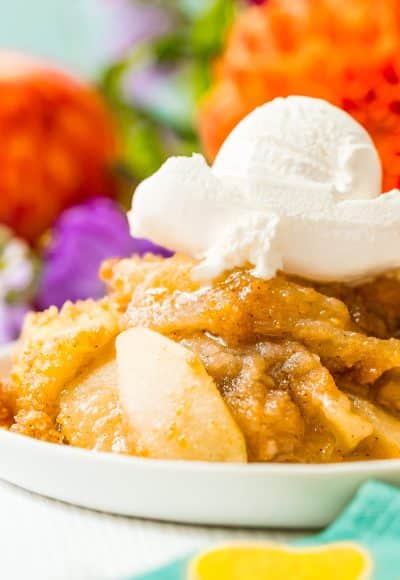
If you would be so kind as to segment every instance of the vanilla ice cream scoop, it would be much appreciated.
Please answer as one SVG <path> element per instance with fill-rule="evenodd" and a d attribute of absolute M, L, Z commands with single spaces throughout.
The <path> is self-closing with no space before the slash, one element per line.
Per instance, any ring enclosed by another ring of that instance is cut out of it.
<path fill-rule="evenodd" d="M 140 184 L 135 193 L 129 218 L 132 234 L 150 239 L 173 250 L 185 253 L 199 260 L 193 275 L 208 281 L 231 268 L 251 265 L 255 276 L 270 278 L 279 270 L 314 280 L 355 282 L 400 266 L 400 190 L 394 190 L 384 196 L 380 195 L 381 165 L 373 143 L 363 128 L 346 113 L 322 100 L 303 97 L 290 97 L 270 102 L 250 113 L 231 133 L 223 145 L 212 169 L 201 156 L 171 158 L 152 176 Z"/>
<path fill-rule="evenodd" d="M 140 184 L 135 193 L 132 210 L 129 215 L 132 235 L 149 238 L 154 242 L 178 252 L 184 253 L 203 261 L 193 274 L 204 279 L 211 279 L 224 271 L 249 262 L 254 265 L 257 275 L 267 278 L 271 277 L 282 266 L 279 252 L 276 249 L 276 229 L 279 219 L 273 212 L 259 212 L 256 203 L 253 208 L 244 202 L 242 192 L 215 176 L 201 155 L 194 155 L 190 157 L 177 157 L 168 159 L 157 173 Z"/>
<path fill-rule="evenodd" d="M 269 188 L 283 184 L 297 188 L 303 183 L 321 184 L 330 188 L 333 195 L 338 199 L 371 199 L 381 194 L 381 165 L 377 152 L 369 135 L 350 115 L 320 99 L 298 96 L 291 96 L 286 98 L 278 98 L 256 109 L 248 115 L 234 128 L 221 147 L 213 167 L 215 174 L 223 178 L 230 178 L 237 182 L 244 180 L 247 187 L 249 180 L 264 182 Z"/>

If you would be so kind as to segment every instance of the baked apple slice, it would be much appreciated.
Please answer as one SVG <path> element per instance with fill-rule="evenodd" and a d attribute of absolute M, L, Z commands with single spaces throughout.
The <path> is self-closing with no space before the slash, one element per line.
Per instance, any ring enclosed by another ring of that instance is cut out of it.
<path fill-rule="evenodd" d="M 117 363 L 120 398 L 123 412 L 131 433 L 132 444 L 136 447 L 136 453 L 143 456 L 166 459 L 178 459 L 229 462 L 247 462 L 247 456 L 244 438 L 222 398 L 213 380 L 206 370 L 199 357 L 187 348 L 160 334 L 144 328 L 132 328 L 120 334 L 116 340 Z"/>

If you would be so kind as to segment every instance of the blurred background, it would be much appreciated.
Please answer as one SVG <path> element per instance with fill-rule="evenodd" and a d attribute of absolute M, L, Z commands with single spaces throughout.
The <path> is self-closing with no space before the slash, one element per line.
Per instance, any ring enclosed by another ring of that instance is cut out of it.
<path fill-rule="evenodd" d="M 152 251 L 167 256 L 169 251 L 130 237 L 125 215 L 136 184 L 156 170 L 168 156 L 202 151 L 211 163 L 225 137 L 240 119 L 253 108 L 277 96 L 300 94 L 324 98 L 346 110 L 367 128 L 380 151 L 384 172 L 384 190 L 400 186 L 400 2 L 394 0 L 77 0 L 0 0 L 0 344 L 16 338 L 26 311 L 61 305 L 67 300 L 101 296 L 104 290 L 96 274 L 102 259 Z"/>

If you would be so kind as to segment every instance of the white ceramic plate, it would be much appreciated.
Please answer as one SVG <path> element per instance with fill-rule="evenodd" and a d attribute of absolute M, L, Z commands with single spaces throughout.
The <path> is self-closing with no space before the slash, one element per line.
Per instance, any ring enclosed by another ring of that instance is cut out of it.
<path fill-rule="evenodd" d="M 242 464 L 218 464 L 198 462 L 151 460 L 90 451 L 47 443 L 0 430 L 0 478 L 34 492 L 57 499 L 89 508 L 126 515 L 180 522 L 236 526 L 301 528 L 320 527 L 333 520 L 363 481 L 373 478 L 400 485 L 400 460 L 390 460 L 326 465 Z M 0 351 L 0 374 L 7 372 L 8 356 L 6 351 Z"/>

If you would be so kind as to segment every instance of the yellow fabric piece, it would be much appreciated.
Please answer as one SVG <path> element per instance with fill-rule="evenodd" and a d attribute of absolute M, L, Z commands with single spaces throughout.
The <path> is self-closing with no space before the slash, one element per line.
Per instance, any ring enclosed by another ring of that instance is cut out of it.
<path fill-rule="evenodd" d="M 337 543 L 324 546 L 301 548 L 296 548 L 270 544 L 248 545 L 232 545 L 218 548 L 201 553 L 192 561 L 189 572 L 189 580 L 286 580 L 290 578 L 298 580 L 357 580 L 368 580 L 371 576 L 372 566 L 371 559 L 368 554 L 360 545 L 350 543 Z"/>

